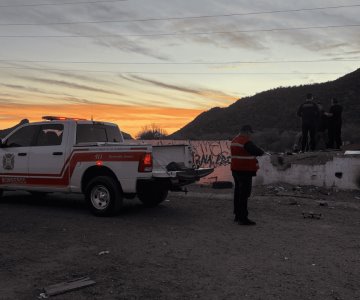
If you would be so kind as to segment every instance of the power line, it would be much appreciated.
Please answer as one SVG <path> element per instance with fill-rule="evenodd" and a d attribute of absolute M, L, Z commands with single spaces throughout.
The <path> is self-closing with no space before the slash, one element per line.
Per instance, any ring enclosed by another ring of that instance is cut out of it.
<path fill-rule="evenodd" d="M 0 69 L 10 69 L 29 70 L 50 71 L 73 72 L 96 73 L 103 73 L 124 74 L 133 75 L 137 74 L 150 75 L 338 75 L 344 73 L 334 72 L 216 72 L 218 73 L 210 72 L 145 72 L 139 72 L 117 71 L 93 70 L 65 69 L 47 68 L 23 67 L 4 67 L 0 66 Z"/>
<path fill-rule="evenodd" d="M 313 11 L 320 10 L 335 9 L 360 7 L 360 4 L 355 4 L 353 5 L 349 5 L 331 6 L 310 8 L 306 8 L 283 10 L 278 10 L 266 11 L 243 13 L 220 14 L 212 15 L 205 15 L 193 16 L 177 17 L 155 18 L 136 19 L 120 20 L 110 20 L 88 21 L 50 22 L 46 23 L 8 23 L 0 24 L 0 26 L 32 26 L 55 25 L 62 25 L 85 24 L 110 23 L 140 22 L 159 21 L 185 20 L 192 19 L 212 18 L 225 17 L 236 17 L 246 16 L 268 14 L 286 13 L 295 12 Z M 117 1 L 95 1 L 93 2 L 82 2 L 85 3 L 90 3 L 113 2 L 119 2 Z M 56 4 L 48 4 L 51 5 L 58 5 Z M 80 2 L 75 4 L 82 4 Z M 123 0 L 121 1 L 127 1 Z"/>
<path fill-rule="evenodd" d="M 89 1 L 73 2 L 53 3 L 44 3 L 24 4 L 14 4 L 4 5 L 0 5 L 1 8 L 12 7 L 24 7 L 43 6 L 53 6 L 72 5 L 92 4 L 107 3 L 123 2 L 128 0 L 106 0 L 104 1 Z"/>
<path fill-rule="evenodd" d="M 4 59 L 0 59 L 0 63 L 8 63 L 12 62 L 15 63 L 40 63 L 63 64 L 88 64 L 111 65 L 220 65 L 243 64 L 274 64 L 297 63 L 311 63 L 334 62 L 356 62 L 360 61 L 360 59 L 325 59 L 303 60 L 277 60 L 269 61 L 271 60 L 255 61 L 229 61 L 207 62 L 112 62 L 90 61 L 66 61 L 44 60 L 18 60 Z"/>
<path fill-rule="evenodd" d="M 288 31 L 306 30 L 313 29 L 332 29 L 341 28 L 360 27 L 360 24 L 348 24 L 346 25 L 337 25 L 317 26 L 301 27 L 275 28 L 265 29 L 245 30 L 223 31 L 196 32 L 184 32 L 162 33 L 138 34 L 109 34 L 87 35 L 0 35 L 0 38 L 77 38 L 110 37 L 152 37 L 157 36 L 161 37 L 166 36 L 175 36 L 198 35 L 216 35 L 236 33 L 248 33 L 265 32 Z"/>

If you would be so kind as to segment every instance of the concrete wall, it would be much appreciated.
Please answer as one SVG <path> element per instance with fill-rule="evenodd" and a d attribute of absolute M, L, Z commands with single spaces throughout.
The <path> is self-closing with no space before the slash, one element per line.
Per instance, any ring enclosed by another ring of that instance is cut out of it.
<path fill-rule="evenodd" d="M 284 182 L 296 185 L 308 185 L 330 187 L 337 187 L 341 189 L 360 189 L 360 155 L 354 156 L 341 155 L 335 156 L 334 154 L 333 159 L 324 163 L 304 164 L 297 162 L 291 163 L 290 167 L 283 169 L 279 168 L 272 163 L 270 156 L 258 158 L 261 168 L 255 180 L 255 184 L 270 184 L 276 182 Z"/>
<path fill-rule="evenodd" d="M 329 187 L 337 187 L 341 189 L 360 189 L 360 155 L 345 155 L 340 152 L 318 152 L 290 155 L 276 155 L 259 157 L 260 170 L 254 180 L 254 184 L 270 184 L 278 182 L 283 182 L 298 185 L 309 185 Z M 215 168 L 214 173 L 203 179 L 202 182 L 224 181 L 232 181 L 232 177 L 230 169 L 230 141 L 210 141 L 166 140 L 156 140 L 152 141 L 139 141 L 142 143 L 150 143 L 154 145 L 182 144 L 187 143 L 192 146 L 194 162 L 200 167 L 211 167 Z"/>

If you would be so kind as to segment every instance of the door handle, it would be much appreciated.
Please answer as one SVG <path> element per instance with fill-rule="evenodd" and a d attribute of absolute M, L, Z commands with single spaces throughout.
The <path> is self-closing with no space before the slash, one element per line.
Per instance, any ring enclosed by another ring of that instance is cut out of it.
<path fill-rule="evenodd" d="M 26 153 L 18 153 L 18 156 L 26 156 L 28 154 Z"/>
<path fill-rule="evenodd" d="M 63 152 L 54 152 L 51 154 L 56 155 L 63 155 Z"/>

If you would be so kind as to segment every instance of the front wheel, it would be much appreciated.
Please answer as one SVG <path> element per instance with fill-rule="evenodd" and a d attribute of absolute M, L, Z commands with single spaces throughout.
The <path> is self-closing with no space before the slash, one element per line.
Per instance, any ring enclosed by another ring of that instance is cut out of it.
<path fill-rule="evenodd" d="M 119 184 L 112 177 L 104 176 L 99 176 L 92 179 L 88 184 L 85 190 L 85 197 L 89 207 L 92 213 L 97 216 L 111 216 L 117 214 L 120 210 L 122 206 L 122 195 Z"/>
<path fill-rule="evenodd" d="M 165 188 L 159 184 L 158 184 L 151 182 L 144 182 L 139 186 L 138 191 L 138 197 L 141 202 L 147 207 L 155 207 L 166 199 L 168 194 L 168 189 Z"/>

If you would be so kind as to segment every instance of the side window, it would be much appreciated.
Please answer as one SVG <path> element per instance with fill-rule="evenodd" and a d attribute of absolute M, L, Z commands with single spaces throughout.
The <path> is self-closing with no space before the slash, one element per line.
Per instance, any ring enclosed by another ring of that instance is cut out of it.
<path fill-rule="evenodd" d="M 120 131 L 117 126 L 106 126 L 107 130 L 108 142 L 123 142 L 123 138 L 120 132 Z"/>
<path fill-rule="evenodd" d="M 100 142 L 107 142 L 107 138 L 106 131 L 104 126 L 100 126 L 96 124 L 78 124 L 77 127 L 76 139 L 76 143 Z"/>
<path fill-rule="evenodd" d="M 39 128 L 39 125 L 29 125 L 19 129 L 10 136 L 9 137 L 6 141 L 5 146 L 8 147 L 27 147 L 32 145 L 33 140 L 36 133 Z"/>
<path fill-rule="evenodd" d="M 76 143 L 102 142 L 123 142 L 122 136 L 117 126 L 113 126 L 104 124 L 78 124 L 77 127 L 76 139 Z"/>
<path fill-rule="evenodd" d="M 64 128 L 62 124 L 44 124 L 46 125 L 41 125 L 36 141 L 35 146 L 48 146 L 61 145 L 62 141 L 63 133 Z"/>

